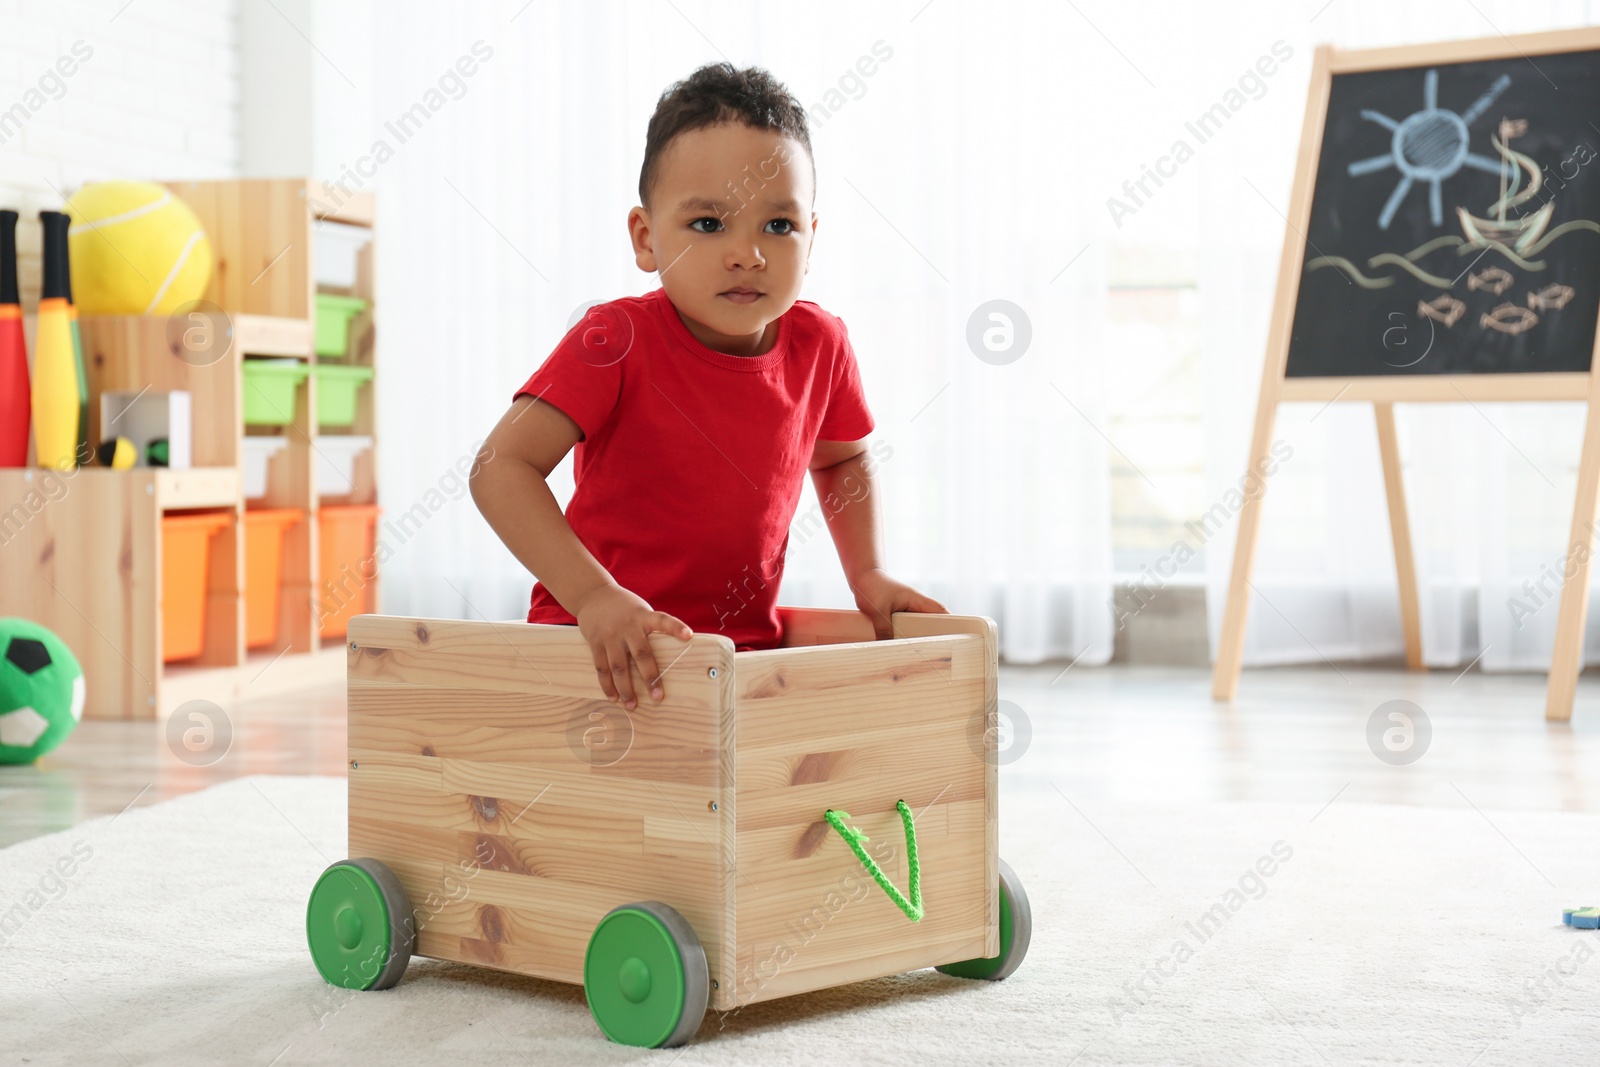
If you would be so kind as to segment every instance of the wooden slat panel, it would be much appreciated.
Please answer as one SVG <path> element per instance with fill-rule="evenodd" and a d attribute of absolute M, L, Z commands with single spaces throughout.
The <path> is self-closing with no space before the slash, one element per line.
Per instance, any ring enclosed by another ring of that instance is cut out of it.
<path fill-rule="evenodd" d="M 895 724 L 912 711 L 907 704 L 938 697 L 938 692 L 985 679 L 984 641 L 971 635 L 948 635 L 889 642 L 850 643 L 739 653 L 737 688 L 741 713 L 759 704 L 769 709 L 788 708 L 791 713 L 741 717 L 740 746 L 815 745 L 817 740 Z"/>
<path fill-rule="evenodd" d="M 904 781 L 930 764 L 930 754 L 919 750 L 883 749 L 883 744 L 873 745 L 873 741 L 890 741 L 895 735 L 882 729 L 876 733 L 853 733 L 850 738 L 859 743 L 866 742 L 866 750 L 844 745 L 824 752 L 804 752 L 793 745 L 763 745 L 762 749 L 739 751 L 739 797 L 745 798 L 812 782 L 825 782 L 836 773 L 849 776 L 857 771 L 859 761 L 874 757 L 885 782 Z M 973 710 L 968 717 L 959 718 L 963 741 L 979 731 L 978 710 Z M 964 744 L 961 750 L 948 753 L 958 760 L 978 760 L 980 754 Z M 979 737 L 971 737 L 972 745 L 981 744 Z M 835 741 L 830 736 L 827 745 Z"/>
<path fill-rule="evenodd" d="M 587 645 L 575 627 L 406 618 L 367 614 L 351 619 L 348 638 L 364 651 L 349 662 L 352 691 L 369 683 L 416 685 L 449 685 L 463 677 L 470 678 L 473 690 L 545 693 L 604 702 Z M 710 668 L 720 668 L 724 681 L 732 668 L 733 643 L 721 635 L 697 634 L 686 643 L 657 633 L 651 637 L 652 648 L 664 670 L 663 688 L 669 700 L 693 704 L 707 700 L 721 685 L 707 675 Z M 447 666 L 436 670 L 441 655 L 449 657 Z"/>
<path fill-rule="evenodd" d="M 735 996 L 736 1007 L 795 993 L 831 987 L 984 956 L 984 937 L 980 932 L 966 938 L 943 937 L 933 940 L 919 931 L 915 945 L 885 935 L 882 948 L 870 954 L 843 952 L 825 959 L 797 933 L 788 941 L 779 941 L 765 956 L 753 951 L 741 954 L 738 962 L 741 985 Z M 832 926 L 838 927 L 851 912 L 842 910 Z M 907 925 L 904 916 L 896 912 L 902 925 Z"/>
<path fill-rule="evenodd" d="M 943 617 L 945 626 L 977 632 L 738 653 L 739 762 L 740 766 L 738 976 L 733 998 L 738 1005 L 978 955 L 990 936 L 993 763 L 983 758 L 982 730 L 994 669 L 982 622 Z M 917 815 L 926 915 L 915 925 L 881 891 L 836 832 L 821 817 L 827 807 L 847 811 L 893 882 L 907 892 L 906 844 L 894 801 L 903 798 Z"/>
<path fill-rule="evenodd" d="M 400 813 L 419 827 L 498 834 L 513 839 L 624 848 L 636 854 L 645 854 L 646 812 L 666 811 L 658 820 L 672 820 L 688 828 L 667 833 L 657 827 L 657 842 L 715 842 L 718 813 L 710 813 L 701 793 L 688 800 L 680 796 L 676 803 L 667 795 L 641 785 L 630 785 L 631 799 L 618 797 L 616 787 L 603 781 L 566 776 L 538 776 L 538 771 L 528 770 L 531 785 L 497 788 L 513 784 L 510 775 L 498 782 L 480 777 L 468 783 L 447 772 L 443 781 L 429 786 L 418 778 L 407 781 L 367 777 L 379 764 L 370 751 L 356 751 L 351 772 L 350 818 L 399 819 Z M 632 809 L 601 810 L 599 804 L 616 804 L 624 798 L 635 803 Z M 459 761 L 439 761 L 453 768 Z"/>
<path fill-rule="evenodd" d="M 535 766 L 556 773 L 700 786 L 702 797 L 719 782 L 720 754 L 708 745 L 692 714 L 693 705 L 681 700 L 639 706 L 630 714 L 604 701 L 578 700 L 554 695 L 480 692 L 469 706 L 449 708 L 450 689 L 437 686 L 364 686 L 351 689 L 351 707 L 377 713 L 351 721 L 351 747 L 428 754 L 474 766 L 457 768 L 458 777 L 475 768 L 493 777 L 511 766 L 521 770 Z M 600 734 L 604 743 L 591 741 L 589 734 Z"/>
<path fill-rule="evenodd" d="M 649 839 L 637 832 L 637 822 L 623 815 L 619 834 L 602 832 L 585 841 L 574 829 L 561 836 L 547 831 L 536 836 L 521 827 L 531 816 L 518 820 L 514 832 L 501 834 L 482 830 L 461 830 L 420 824 L 417 815 L 431 809 L 431 802 L 410 806 L 395 804 L 383 813 L 385 818 L 369 818 L 366 813 L 350 816 L 351 847 L 362 846 L 362 855 L 403 854 L 413 859 L 518 876 L 505 882 L 495 902 L 516 907 L 535 907 L 542 900 L 546 884 L 557 884 L 574 893 L 588 892 L 596 869 L 616 868 L 618 888 L 647 900 L 666 880 L 681 889 L 710 894 L 721 874 L 701 862 L 697 847 L 671 852 L 651 849 Z M 636 832 L 626 833 L 631 820 Z"/>
<path fill-rule="evenodd" d="M 893 635 L 898 639 L 945 633 L 966 633 L 980 636 L 984 646 L 985 679 L 983 701 L 985 726 L 984 813 L 986 848 L 983 859 L 985 884 L 988 890 L 985 948 L 979 955 L 991 957 L 999 953 L 999 874 L 998 829 L 999 823 L 998 752 L 991 747 L 998 739 L 999 638 L 996 623 L 987 617 L 900 612 L 892 615 Z M 950 957 L 956 960 L 972 958 L 972 954 Z"/>
<path fill-rule="evenodd" d="M 734 839 L 732 643 L 712 635 L 697 636 L 668 675 L 666 704 L 646 700 L 629 715 L 600 697 L 587 647 L 573 628 L 361 616 L 352 621 L 349 637 L 350 851 L 389 863 L 415 900 L 445 901 L 436 928 L 424 920 L 418 948 L 424 954 L 564 981 L 581 981 L 583 951 L 597 921 L 616 905 L 657 899 L 679 910 L 695 928 L 720 988 L 732 987 L 735 905 L 731 856 Z M 585 744 L 597 714 L 608 731 L 629 735 L 620 753 Z"/>
<path fill-rule="evenodd" d="M 783 632 L 782 647 L 798 647 L 847 642 L 874 641 L 876 633 L 871 621 L 863 612 L 835 609 L 779 607 L 778 611 Z"/>
<path fill-rule="evenodd" d="M 445 788 L 474 794 L 534 798 L 550 787 L 545 797 L 559 804 L 594 809 L 623 799 L 648 806 L 634 811 L 635 816 L 647 811 L 671 810 L 686 817 L 704 817 L 708 828 L 716 825 L 708 804 L 717 798 L 718 784 L 712 782 L 688 783 L 665 778 L 646 781 L 608 773 L 614 768 L 588 768 L 572 757 L 563 745 L 560 753 L 534 766 L 523 766 L 514 761 L 494 762 L 446 759 L 444 770 Z"/>

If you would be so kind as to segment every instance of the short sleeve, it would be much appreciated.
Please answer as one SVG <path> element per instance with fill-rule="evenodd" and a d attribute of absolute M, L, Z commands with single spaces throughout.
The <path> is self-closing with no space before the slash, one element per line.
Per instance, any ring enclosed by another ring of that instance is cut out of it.
<path fill-rule="evenodd" d="M 620 396 L 625 357 L 633 333 L 626 312 L 619 307 L 601 305 L 594 308 L 565 335 L 552 352 L 514 396 L 532 395 L 553 405 L 569 416 L 588 438 L 600 429 L 616 407 Z"/>
<path fill-rule="evenodd" d="M 833 364 L 827 403 L 817 436 L 819 440 L 842 441 L 855 441 L 868 437 L 875 425 L 867 403 L 855 355 L 842 320 L 837 320 L 839 342 Z"/>

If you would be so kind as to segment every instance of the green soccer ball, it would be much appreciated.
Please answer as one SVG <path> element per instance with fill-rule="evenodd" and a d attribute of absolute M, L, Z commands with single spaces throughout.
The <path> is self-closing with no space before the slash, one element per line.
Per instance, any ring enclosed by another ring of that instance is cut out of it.
<path fill-rule="evenodd" d="M 0 617 L 0 764 L 30 763 L 55 748 L 68 736 L 81 719 L 86 693 L 82 669 L 65 643 L 48 629 L 24 618 Z"/>

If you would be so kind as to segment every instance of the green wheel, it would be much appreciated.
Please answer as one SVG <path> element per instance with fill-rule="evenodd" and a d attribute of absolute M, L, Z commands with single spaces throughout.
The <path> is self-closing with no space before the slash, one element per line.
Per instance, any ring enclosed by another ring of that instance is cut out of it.
<path fill-rule="evenodd" d="M 990 958 L 979 958 L 938 966 L 937 971 L 957 977 L 994 981 L 1002 980 L 1015 971 L 1025 956 L 1031 940 L 1032 922 L 1029 902 L 1020 880 L 1009 865 L 1002 859 L 999 864 L 1000 870 L 999 931 L 1000 955 Z"/>
<path fill-rule="evenodd" d="M 709 994 L 708 967 L 703 947 L 689 923 L 673 908 L 654 901 L 622 905 L 607 913 L 597 925 L 587 947 L 584 964 L 584 985 L 587 1002 L 598 1026 L 609 1039 L 620 1044 L 641 1047 L 668 1047 L 684 1044 L 698 1030 L 707 1009 Z"/>
<path fill-rule="evenodd" d="M 331 864 L 319 877 L 308 900 L 306 926 L 311 957 L 323 979 L 336 986 L 359 990 L 386 989 L 396 984 L 406 969 L 415 945 L 415 918 L 405 890 L 391 870 L 374 859 L 349 859 Z"/>

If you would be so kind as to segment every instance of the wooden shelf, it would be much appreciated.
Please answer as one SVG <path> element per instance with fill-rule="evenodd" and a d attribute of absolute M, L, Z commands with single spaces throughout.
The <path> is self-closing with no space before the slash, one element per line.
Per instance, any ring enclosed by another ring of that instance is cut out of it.
<path fill-rule="evenodd" d="M 376 204 L 374 194 L 366 192 L 342 191 L 343 195 L 337 204 L 328 196 L 314 195 L 311 200 L 313 213 L 317 218 L 372 228 L 375 224 Z"/>
<path fill-rule="evenodd" d="M 152 469 L 154 491 L 158 510 L 236 506 L 240 498 L 241 484 L 240 470 L 232 467 L 205 467 L 180 470 Z M 136 474 L 137 470 L 124 473 Z"/>
<path fill-rule="evenodd" d="M 211 359 L 185 352 L 164 316 L 84 316 L 80 321 L 89 396 L 89 440 L 100 441 L 99 397 L 104 390 L 187 390 L 192 400 L 191 469 L 69 470 L 0 469 L 0 601 L 7 611 L 48 625 L 72 648 L 86 672 L 88 719 L 161 718 L 191 698 L 226 705 L 343 678 L 344 641 L 320 636 L 323 600 L 318 519 L 324 506 L 376 503 L 377 422 L 371 382 L 358 394 L 355 426 L 343 432 L 372 436 L 373 446 L 357 459 L 351 494 L 323 499 L 319 494 L 315 373 L 297 387 L 289 425 L 247 428 L 243 420 L 243 368 L 246 355 L 302 358 L 314 370 L 315 230 L 320 217 L 372 227 L 376 206 L 371 194 L 353 194 L 326 212 L 305 178 L 166 183 L 197 212 L 211 242 L 217 267 L 204 298 L 224 310 L 233 326 L 232 343 Z M 211 539 L 203 650 L 193 661 L 162 662 L 162 513 L 188 509 L 226 509 L 233 521 Z M 280 630 L 272 643 L 248 649 L 245 544 L 251 508 L 298 508 L 304 518 L 285 532 L 277 599 Z M 337 364 L 375 367 L 372 242 L 359 253 L 355 293 L 370 303 L 352 325 L 350 355 Z M 271 463 L 265 497 L 243 499 L 242 442 L 247 434 L 281 434 L 289 444 Z M 360 586 L 369 610 L 377 610 L 380 585 L 376 576 Z"/>
<path fill-rule="evenodd" d="M 231 316 L 234 332 L 234 350 L 243 355 L 289 356 L 311 358 L 313 350 L 313 325 L 311 319 L 244 314 Z"/>

